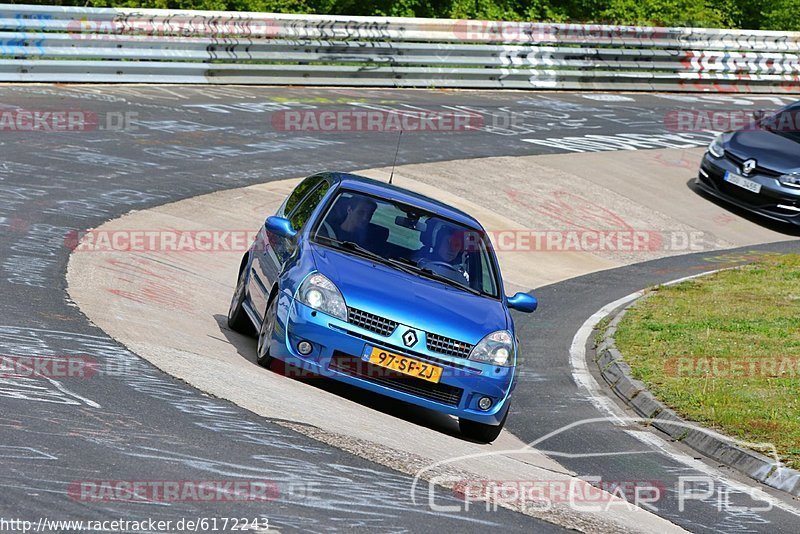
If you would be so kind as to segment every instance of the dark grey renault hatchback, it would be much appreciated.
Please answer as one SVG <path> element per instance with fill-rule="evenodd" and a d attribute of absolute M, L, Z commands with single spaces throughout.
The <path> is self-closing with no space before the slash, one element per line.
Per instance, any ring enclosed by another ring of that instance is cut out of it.
<path fill-rule="evenodd" d="M 702 190 L 735 205 L 769 218 L 800 225 L 800 102 L 796 102 L 756 121 L 753 126 L 737 131 L 722 133 L 711 142 L 702 160 L 696 181 L 697 186 Z"/>

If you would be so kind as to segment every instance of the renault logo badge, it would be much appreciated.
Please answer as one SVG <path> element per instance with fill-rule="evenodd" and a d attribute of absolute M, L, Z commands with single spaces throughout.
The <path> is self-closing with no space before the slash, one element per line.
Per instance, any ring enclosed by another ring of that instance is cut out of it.
<path fill-rule="evenodd" d="M 755 169 L 757 165 L 757 161 L 754 159 L 748 159 L 743 163 L 742 167 L 743 175 L 747 176 L 748 175 Z"/>
<path fill-rule="evenodd" d="M 412 347 L 417 343 L 418 339 L 416 334 L 413 330 L 409 330 L 404 333 L 402 337 L 404 344 L 408 347 Z"/>

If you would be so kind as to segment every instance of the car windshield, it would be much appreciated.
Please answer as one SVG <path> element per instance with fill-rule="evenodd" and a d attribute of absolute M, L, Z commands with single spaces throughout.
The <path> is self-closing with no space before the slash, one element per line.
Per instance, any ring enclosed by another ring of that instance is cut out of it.
<path fill-rule="evenodd" d="M 773 114 L 767 116 L 761 120 L 762 127 L 771 132 L 800 143 L 800 104 L 793 104 Z"/>
<path fill-rule="evenodd" d="M 474 293 L 497 298 L 499 291 L 491 249 L 484 233 L 412 206 L 351 191 L 342 191 L 334 200 L 325 215 L 313 231 L 312 241 L 348 251 L 417 275 L 423 276 Z"/>

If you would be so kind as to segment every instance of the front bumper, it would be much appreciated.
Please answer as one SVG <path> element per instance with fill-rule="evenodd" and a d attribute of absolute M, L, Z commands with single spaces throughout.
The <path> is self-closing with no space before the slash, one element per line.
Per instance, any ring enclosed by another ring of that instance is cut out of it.
<path fill-rule="evenodd" d="M 410 351 L 398 344 L 395 335 L 386 337 L 314 310 L 292 298 L 285 309 L 285 317 L 279 312 L 276 334 L 270 345 L 270 355 L 288 363 L 297 370 L 308 371 L 419 406 L 481 423 L 499 425 L 508 410 L 510 394 L 515 384 L 513 367 L 500 367 L 427 351 L 424 338 L 414 347 L 418 350 Z M 369 363 L 369 350 L 372 346 L 443 368 L 438 384 L 393 372 Z M 313 347 L 310 353 L 304 356 L 296 349 L 301 340 L 311 342 Z M 489 410 L 481 410 L 478 406 L 479 399 L 486 396 L 493 400 Z"/>
<path fill-rule="evenodd" d="M 696 185 L 702 190 L 714 196 L 746 210 L 774 220 L 800 225 L 800 189 L 792 188 L 781 185 L 776 177 L 764 175 L 757 171 L 746 177 L 761 184 L 761 189 L 759 193 L 754 193 L 724 180 L 725 171 L 741 175 L 741 169 L 727 158 L 714 158 L 707 151 L 702 160 L 696 181 Z"/>

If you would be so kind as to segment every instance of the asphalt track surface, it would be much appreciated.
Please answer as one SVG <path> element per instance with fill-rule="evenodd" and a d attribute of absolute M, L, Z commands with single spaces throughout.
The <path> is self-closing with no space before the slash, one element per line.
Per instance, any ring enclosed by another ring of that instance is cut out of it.
<path fill-rule="evenodd" d="M 209 192 L 309 174 L 322 169 L 348 170 L 390 164 L 398 137 L 392 133 L 304 133 L 276 130 L 272 115 L 304 106 L 333 109 L 419 106 L 424 109 L 479 108 L 500 119 L 477 132 L 427 132 L 404 136 L 398 159 L 400 164 L 502 155 L 509 156 L 565 152 L 562 139 L 580 137 L 593 129 L 605 136 L 675 134 L 664 127 L 664 115 L 687 103 L 654 94 L 600 98 L 558 93 L 385 91 L 280 88 L 166 88 L 3 86 L 0 90 L 6 108 L 87 110 L 107 122 L 127 113 L 136 128 L 102 129 L 79 133 L 3 132 L 0 142 L 0 288 L 0 356 L 85 355 L 100 360 L 102 372 L 91 379 L 66 379 L 59 384 L 39 379 L 0 378 L 2 412 L 0 517 L 7 518 L 96 518 L 266 517 L 275 528 L 319 531 L 366 529 L 382 531 L 484 530 L 492 527 L 541 532 L 561 529 L 525 516 L 502 510 L 438 514 L 410 503 L 410 478 L 290 431 L 221 400 L 211 398 L 158 371 L 92 326 L 66 297 L 64 275 L 70 249 L 63 243 L 70 231 L 89 228 L 134 209 L 143 209 Z M 527 442 L 572 422 L 602 415 L 577 391 L 564 355 L 582 321 L 608 302 L 649 285 L 722 265 L 718 253 L 665 259 L 583 277 L 537 289 L 543 307 L 530 320 L 518 318 L 520 337 L 534 342 L 516 398 L 508 429 Z M 669 488 L 686 468 L 610 424 L 598 424 L 590 430 L 566 432 L 548 440 L 547 452 L 579 474 L 613 480 L 663 480 Z M 270 503 L 170 503 L 90 502 L 69 496 L 70 485 L 82 480 L 215 480 L 232 478 L 265 479 L 277 483 L 278 497 Z M 656 512 L 688 530 L 699 532 L 796 532 L 798 518 L 779 509 L 743 512 L 708 500 L 679 511 L 675 499 L 666 499 Z M 776 106 L 780 99 L 693 96 L 690 105 L 722 109 Z M 709 135 L 684 135 L 685 146 L 702 146 Z M 796 244 L 769 245 L 766 249 L 797 250 Z M 610 451 L 628 453 L 621 456 L 590 455 Z M 732 494 L 732 504 L 744 504 L 742 495 Z"/>

